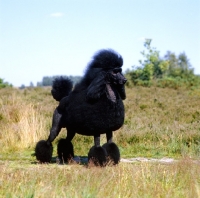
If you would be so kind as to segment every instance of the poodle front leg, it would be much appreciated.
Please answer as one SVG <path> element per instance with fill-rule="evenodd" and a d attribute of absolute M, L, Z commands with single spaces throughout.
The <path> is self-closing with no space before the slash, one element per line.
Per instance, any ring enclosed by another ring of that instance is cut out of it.
<path fill-rule="evenodd" d="M 94 143 L 95 147 L 100 147 L 100 134 L 96 135 L 94 137 Z"/>
<path fill-rule="evenodd" d="M 35 155 L 37 160 L 43 163 L 47 163 L 51 162 L 51 161 L 53 150 L 52 142 L 56 137 L 59 133 L 61 129 L 61 122 L 62 114 L 60 114 L 56 108 L 53 115 L 52 126 L 51 131 L 50 129 L 50 134 L 47 140 L 41 140 L 36 144 L 35 151 Z"/>
<path fill-rule="evenodd" d="M 106 133 L 107 143 L 112 143 L 113 141 L 113 133 L 114 132 L 110 131 Z"/>
<path fill-rule="evenodd" d="M 57 108 L 56 108 L 53 115 L 52 122 L 52 127 L 50 131 L 50 132 L 47 142 L 49 144 L 57 137 L 62 127 L 61 122 L 62 114 L 60 113 L 59 112 Z"/>

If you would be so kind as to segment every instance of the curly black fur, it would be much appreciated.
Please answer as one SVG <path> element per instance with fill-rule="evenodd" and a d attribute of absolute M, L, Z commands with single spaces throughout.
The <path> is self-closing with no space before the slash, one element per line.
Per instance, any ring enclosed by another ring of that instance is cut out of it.
<path fill-rule="evenodd" d="M 35 150 L 36 159 L 42 163 L 46 163 L 47 161 L 47 163 L 51 162 L 52 155 L 53 151 L 53 148 L 51 143 L 46 143 L 48 142 L 44 140 L 40 140 L 36 145 Z"/>
<path fill-rule="evenodd" d="M 63 98 L 67 96 L 68 96 L 72 89 L 73 85 L 72 81 L 68 78 L 64 77 L 61 76 L 61 77 L 54 79 L 52 86 L 52 90 L 51 91 L 52 95 L 55 100 L 59 101 Z"/>
<path fill-rule="evenodd" d="M 96 166 L 105 166 L 107 161 L 107 157 L 106 159 L 107 154 L 106 150 L 102 147 L 97 147 L 93 146 L 93 148 L 92 146 L 88 154 L 88 162 L 95 165 Z"/>
<path fill-rule="evenodd" d="M 115 165 L 119 163 L 120 159 L 120 154 L 119 149 L 115 143 L 113 142 L 111 143 L 105 143 L 102 147 L 106 150 L 107 154 L 107 162 L 108 164 L 112 164 Z"/>

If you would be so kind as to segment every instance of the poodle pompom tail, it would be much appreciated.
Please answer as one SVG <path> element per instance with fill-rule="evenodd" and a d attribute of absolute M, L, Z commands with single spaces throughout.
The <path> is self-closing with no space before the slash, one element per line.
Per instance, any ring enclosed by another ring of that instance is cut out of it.
<path fill-rule="evenodd" d="M 73 84 L 72 82 L 69 78 L 65 77 L 61 77 L 63 76 L 55 78 L 53 82 L 52 87 L 51 93 L 54 99 L 58 101 L 59 101 L 63 98 L 69 95 L 69 94 L 72 90 Z"/>

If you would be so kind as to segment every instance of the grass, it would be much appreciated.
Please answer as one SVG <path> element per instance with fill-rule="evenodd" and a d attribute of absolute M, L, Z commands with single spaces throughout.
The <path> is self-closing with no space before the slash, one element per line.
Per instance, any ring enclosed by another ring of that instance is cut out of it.
<path fill-rule="evenodd" d="M 142 156 L 151 157 L 160 157 L 165 156 L 178 158 L 184 156 L 189 156 L 194 158 L 199 157 L 200 149 L 200 134 L 199 136 L 200 127 L 199 123 L 200 119 L 200 111 L 198 107 L 200 106 L 200 89 L 191 90 L 162 88 L 151 87 L 147 88 L 141 87 L 127 88 L 127 98 L 125 102 L 126 115 L 125 119 L 124 126 L 114 134 L 115 141 L 119 146 L 122 155 L 126 157 Z M 36 142 L 41 139 L 46 139 L 49 133 L 51 127 L 52 113 L 57 104 L 50 95 L 50 89 L 35 88 L 33 89 L 20 90 L 8 89 L 0 89 L 0 144 L 4 151 L 11 150 L 13 151 L 21 149 L 34 148 Z M 93 142 L 94 138 L 76 135 L 73 141 L 77 155 L 86 155 Z M 64 128 L 54 143 L 55 145 L 60 137 L 66 136 L 66 131 Z M 102 143 L 105 143 L 105 136 L 103 136 Z"/>
<path fill-rule="evenodd" d="M 30 147 L 34 143 L 44 136 L 44 132 L 46 129 L 46 118 L 41 114 L 42 110 L 40 106 L 31 102 L 23 101 L 23 96 L 20 92 L 16 91 L 12 92 L 12 90 L 7 94 L 9 95 L 4 94 L 1 98 L 0 103 L 0 118 L 1 126 L 0 141 L 1 147 L 4 150 L 12 149 L 13 150 Z"/>
<path fill-rule="evenodd" d="M 117 166 L 113 167 L 99 168 L 87 168 L 81 165 L 58 165 L 54 164 L 48 165 L 32 164 L 28 161 L 25 160 L 16 162 L 10 161 L 0 161 L 0 182 L 1 188 L 0 193 L 0 197 L 63 197 L 85 198 L 112 197 L 163 197 L 189 197 L 194 198 L 200 196 L 200 172 L 199 165 L 188 159 L 184 159 L 176 163 L 170 165 L 166 165 L 155 163 L 139 163 L 131 164 L 121 163 Z"/>
<path fill-rule="evenodd" d="M 171 157 L 179 159 L 177 163 L 167 164 L 152 163 L 146 162 L 129 164 L 121 163 L 117 166 L 113 167 L 99 168 L 88 168 L 82 165 L 58 165 L 54 163 L 47 165 L 41 165 L 36 163 L 35 157 L 31 156 L 37 141 L 47 138 L 51 127 L 52 113 L 57 104 L 50 95 L 50 88 L 37 88 L 21 90 L 10 88 L 0 89 L 0 146 L 1 150 L 0 157 L 0 197 L 93 197 L 200 197 L 200 171 L 199 167 L 200 145 L 200 127 L 199 123 L 200 119 L 200 89 L 191 90 L 182 88 L 177 89 L 149 87 L 134 87 L 132 88 L 127 88 L 127 98 L 124 102 L 126 111 L 124 126 L 114 133 L 114 141 L 118 144 L 120 151 L 122 157 L 152 157 L 156 158 Z M 93 137 L 89 137 L 76 135 L 73 141 L 75 154 L 79 156 L 87 156 L 89 149 L 93 144 Z M 61 132 L 54 142 L 54 151 L 53 156 L 56 156 L 56 146 L 58 139 L 66 136 L 66 130 L 63 128 Z M 105 134 L 101 139 L 102 144 L 106 141 Z"/>
<path fill-rule="evenodd" d="M 167 88 L 163 89 L 153 87 L 149 88 L 135 87 L 135 88 L 128 90 L 127 99 L 125 103 L 126 113 L 125 123 L 123 127 L 117 135 L 119 145 L 123 146 L 124 150 L 129 150 L 131 152 L 125 151 L 124 155 L 131 156 L 139 155 L 152 157 L 155 156 L 159 157 L 165 155 L 173 157 L 179 157 L 187 155 L 194 157 L 199 157 L 200 151 L 200 135 L 199 133 L 200 129 L 199 125 L 200 117 L 200 112 L 198 108 L 200 104 L 199 96 L 200 90 L 175 90 Z"/>

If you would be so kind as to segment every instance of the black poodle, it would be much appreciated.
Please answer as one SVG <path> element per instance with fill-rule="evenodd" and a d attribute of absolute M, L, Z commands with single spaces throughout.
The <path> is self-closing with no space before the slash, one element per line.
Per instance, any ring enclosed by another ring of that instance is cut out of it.
<path fill-rule="evenodd" d="M 93 59 L 88 66 L 85 74 L 81 81 L 76 85 L 72 92 L 72 82 L 67 78 L 60 77 L 54 80 L 51 92 L 55 100 L 59 101 L 59 105 L 55 110 L 53 115 L 52 126 L 48 139 L 39 141 L 36 146 L 35 150 L 36 158 L 41 162 L 50 162 L 52 155 L 52 142 L 60 132 L 61 128 L 66 127 L 67 131 L 67 135 L 66 139 L 62 139 L 59 141 L 57 150 L 59 159 L 67 162 L 73 158 L 74 156 L 73 146 L 71 142 L 76 133 L 88 136 L 94 136 L 94 145 L 90 150 L 88 154 L 88 160 L 96 165 L 104 166 L 108 161 L 116 165 L 120 159 L 119 149 L 112 139 L 114 131 L 118 130 L 124 123 L 124 106 L 122 100 L 126 99 L 125 86 L 126 80 L 122 73 L 123 58 L 119 54 L 112 50 L 102 50 L 94 55 Z M 100 147 L 100 135 L 106 133 L 107 143 Z"/>

